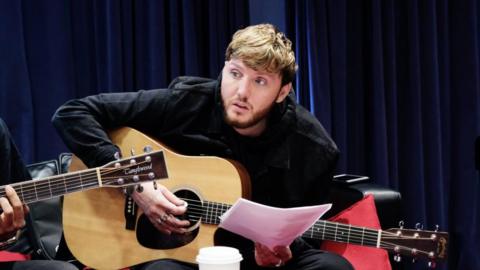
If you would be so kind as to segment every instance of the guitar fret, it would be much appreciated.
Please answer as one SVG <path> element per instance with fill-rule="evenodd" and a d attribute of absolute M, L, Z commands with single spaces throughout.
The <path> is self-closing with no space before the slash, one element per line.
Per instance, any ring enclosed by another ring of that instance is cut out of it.
<path fill-rule="evenodd" d="M 216 203 L 214 204 L 213 205 L 213 211 L 211 212 L 210 219 L 210 223 L 213 223 L 214 221 L 214 217 L 216 214 L 218 210 L 218 205 L 220 204 Z"/>
<path fill-rule="evenodd" d="M 203 222 L 208 223 L 207 217 L 208 215 L 209 203 L 208 201 L 204 201 L 202 209 L 203 211 L 202 210 L 201 215 L 200 219 L 201 218 Z"/>
<path fill-rule="evenodd" d="M 215 222 L 215 218 L 217 215 L 219 211 L 220 204 L 218 203 L 217 202 L 214 206 L 214 211 L 212 213 L 211 218 L 210 222 L 211 220 L 211 223 L 214 223 Z"/>
<path fill-rule="evenodd" d="M 36 199 L 37 201 L 38 199 L 38 194 L 36 184 L 36 182 L 33 182 L 34 191 Z"/>
<path fill-rule="evenodd" d="M 63 176 L 61 180 L 62 181 L 64 188 L 66 194 L 68 191 L 65 179 L 64 178 Z"/>
<path fill-rule="evenodd" d="M 82 189 L 84 188 L 82 177 L 82 174 L 79 174 L 79 178 L 81 190 Z"/>
<path fill-rule="evenodd" d="M 50 197 L 53 197 L 51 183 L 50 178 L 48 178 L 48 181 L 47 179 L 50 194 Z"/>
<path fill-rule="evenodd" d="M 347 237 L 347 241 L 345 242 L 350 243 L 350 239 L 351 229 L 351 224 L 349 224 L 348 232 Z"/>
<path fill-rule="evenodd" d="M 337 235 L 338 223 L 336 223 L 334 237 L 335 241 L 337 241 Z"/>
<path fill-rule="evenodd" d="M 213 205 L 212 203 L 212 210 L 210 214 L 209 219 L 210 223 L 214 222 L 213 221 L 213 216 L 215 215 L 216 209 L 216 208 L 218 204 L 214 203 Z"/>
<path fill-rule="evenodd" d="M 208 214 L 207 219 L 210 224 L 211 224 L 211 216 L 214 214 L 212 214 L 214 210 L 215 206 L 212 202 L 210 212 Z"/>
<path fill-rule="evenodd" d="M 362 234 L 361 241 L 361 245 L 363 245 L 364 239 L 364 237 L 365 227 L 362 227 Z"/>
<path fill-rule="evenodd" d="M 20 193 L 19 197 L 20 195 L 20 200 L 24 202 L 24 199 L 23 198 L 25 197 L 23 193 L 23 185 L 20 185 L 18 188 L 20 189 Z"/>
<path fill-rule="evenodd" d="M 205 212 L 203 213 L 205 217 L 205 219 L 204 217 L 205 223 L 209 224 L 211 223 L 209 218 L 210 214 L 210 211 L 212 211 L 212 203 L 210 202 L 206 202 Z"/>
<path fill-rule="evenodd" d="M 325 232 L 326 226 L 326 222 L 323 223 L 324 227 L 323 228 L 322 239 L 325 239 Z"/>

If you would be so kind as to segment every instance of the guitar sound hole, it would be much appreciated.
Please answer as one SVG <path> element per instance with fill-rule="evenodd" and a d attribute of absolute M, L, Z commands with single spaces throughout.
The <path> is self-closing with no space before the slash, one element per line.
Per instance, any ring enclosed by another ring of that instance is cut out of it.
<path fill-rule="evenodd" d="M 176 217 L 182 220 L 186 220 L 190 221 L 191 226 L 190 229 L 194 227 L 198 227 L 196 225 L 199 221 L 201 218 L 203 214 L 203 208 L 201 200 L 193 191 L 185 189 L 184 189 L 177 191 L 173 193 L 179 198 L 187 202 L 188 204 L 187 211 L 182 215 Z"/>
<path fill-rule="evenodd" d="M 200 219 L 202 216 L 202 204 L 200 198 L 192 191 L 184 189 L 174 192 L 175 195 L 188 203 L 187 211 L 182 216 L 175 216 L 182 220 L 186 220 L 190 221 L 190 226 L 187 233 L 183 234 L 175 234 L 167 235 L 160 232 L 154 227 L 147 217 L 143 213 L 139 218 L 137 224 L 136 236 L 138 241 L 142 246 L 153 249 L 171 249 L 183 246 L 191 242 L 195 239 L 199 232 Z"/>

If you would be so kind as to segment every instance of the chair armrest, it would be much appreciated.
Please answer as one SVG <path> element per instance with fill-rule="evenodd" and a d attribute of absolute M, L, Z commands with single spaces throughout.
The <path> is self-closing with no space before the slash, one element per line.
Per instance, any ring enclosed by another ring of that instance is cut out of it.
<path fill-rule="evenodd" d="M 351 183 L 341 182 L 335 181 L 329 194 L 329 200 L 333 203 L 332 208 L 329 212 L 327 218 L 332 216 L 349 207 L 349 206 L 370 194 L 374 196 L 377 212 L 382 228 L 385 229 L 396 227 L 400 219 L 401 201 L 401 196 L 400 192 L 370 182 L 368 180 Z"/>

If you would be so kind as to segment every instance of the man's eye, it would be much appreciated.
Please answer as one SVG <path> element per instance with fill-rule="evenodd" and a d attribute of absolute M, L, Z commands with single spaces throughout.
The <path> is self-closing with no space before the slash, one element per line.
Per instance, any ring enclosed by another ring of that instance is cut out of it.
<path fill-rule="evenodd" d="M 240 73 L 238 71 L 232 70 L 231 69 L 230 74 L 235 78 L 236 78 L 240 77 Z"/>
<path fill-rule="evenodd" d="M 266 80 L 262 78 L 258 78 L 257 80 L 256 78 L 256 83 L 263 86 L 267 84 L 267 81 Z"/>

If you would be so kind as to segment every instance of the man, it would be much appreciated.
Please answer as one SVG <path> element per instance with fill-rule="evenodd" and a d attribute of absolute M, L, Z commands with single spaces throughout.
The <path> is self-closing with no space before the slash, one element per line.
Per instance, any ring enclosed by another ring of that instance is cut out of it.
<path fill-rule="evenodd" d="M 0 243 L 7 243 L 9 239 L 15 236 L 17 232 L 25 226 L 25 216 L 29 211 L 27 206 L 22 203 L 14 189 L 9 184 L 13 181 L 25 181 L 31 178 L 14 144 L 6 125 L 2 119 L 0 119 L 0 186 L 5 186 L 4 189 L 0 189 Z M 37 260 L 29 260 L 31 261 L 5 262 L 0 262 L 0 269 L 5 270 L 11 269 L 14 270 L 32 270 L 36 269 L 53 270 L 61 270 L 78 269 L 69 263 L 59 261 Z"/>
<path fill-rule="evenodd" d="M 253 201 L 277 207 L 291 207 L 317 204 L 322 203 L 328 190 L 338 155 L 336 146 L 319 122 L 303 108 L 296 103 L 291 91 L 296 65 L 290 41 L 272 25 L 260 24 L 237 31 L 227 49 L 225 65 L 218 80 L 189 77 L 180 77 L 173 81 L 167 89 L 98 95 L 68 102 L 57 111 L 53 118 L 53 123 L 68 146 L 88 167 L 98 166 L 112 160 L 117 148 L 109 139 L 105 130 L 122 126 L 129 126 L 155 137 L 178 152 L 188 155 L 213 155 L 237 160 L 243 164 L 251 176 Z M 313 248 L 299 237 L 289 246 L 283 246 L 270 250 L 259 243 L 252 243 L 232 234 L 231 238 L 240 239 L 227 244 L 239 248 L 244 258 L 242 269 L 264 269 L 268 267 L 279 267 L 283 269 L 352 269 L 349 263 L 342 257 Z M 132 196 L 156 228 L 165 234 L 184 233 L 189 222 L 175 218 L 169 214 L 178 215 L 186 212 L 185 203 L 163 187 L 155 191 L 151 185 L 144 185 L 143 193 L 134 192 Z M 162 260 L 145 265 L 143 269 L 192 269 L 196 267 L 169 260 Z"/>

